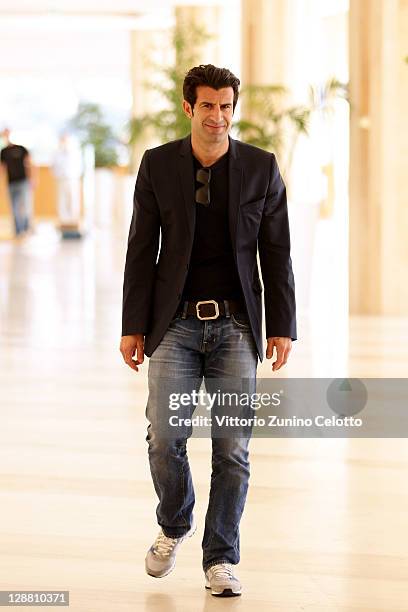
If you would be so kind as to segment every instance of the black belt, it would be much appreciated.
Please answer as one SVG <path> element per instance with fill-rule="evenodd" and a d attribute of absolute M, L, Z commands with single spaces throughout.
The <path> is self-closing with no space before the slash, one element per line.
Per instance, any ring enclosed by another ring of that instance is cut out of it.
<path fill-rule="evenodd" d="M 232 314 L 239 312 L 245 312 L 246 309 L 242 302 L 231 300 L 215 301 L 217 300 L 203 300 L 199 301 L 184 301 L 177 312 L 184 318 L 188 315 L 193 315 L 202 320 L 209 320 L 216 319 L 220 316 L 224 316 L 228 317 Z"/>

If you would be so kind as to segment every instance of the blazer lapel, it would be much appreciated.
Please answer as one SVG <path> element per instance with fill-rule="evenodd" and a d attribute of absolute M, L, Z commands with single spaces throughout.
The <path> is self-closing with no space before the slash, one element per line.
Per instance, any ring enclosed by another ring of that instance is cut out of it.
<path fill-rule="evenodd" d="M 243 170 L 241 163 L 239 154 L 235 140 L 229 137 L 229 149 L 230 153 L 229 158 L 229 181 L 228 199 L 229 227 L 234 256 L 236 255 L 236 242 L 239 208 L 241 197 Z"/>
<path fill-rule="evenodd" d="M 194 170 L 193 158 L 191 150 L 191 137 L 189 135 L 181 141 L 180 150 L 180 154 L 178 166 L 179 176 L 181 184 L 184 202 L 185 214 L 189 236 L 189 241 L 192 243 L 194 235 L 196 211 L 195 202 L 195 193 Z"/>

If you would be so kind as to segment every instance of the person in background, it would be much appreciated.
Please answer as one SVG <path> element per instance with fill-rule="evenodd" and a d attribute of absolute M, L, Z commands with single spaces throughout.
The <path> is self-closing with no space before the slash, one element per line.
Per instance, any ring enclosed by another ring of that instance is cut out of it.
<path fill-rule="evenodd" d="M 15 227 L 15 233 L 18 237 L 27 233 L 31 228 L 31 189 L 34 185 L 34 171 L 29 151 L 23 146 L 12 143 L 10 139 L 10 131 L 7 127 L 3 132 L 3 139 L 6 145 L 2 148 L 0 156 L 2 171 L 6 172 L 9 193 Z"/>
<path fill-rule="evenodd" d="M 78 226 L 80 219 L 80 206 L 81 202 L 80 193 L 80 181 L 83 168 L 80 148 L 72 136 L 67 133 L 63 133 L 60 137 L 58 150 L 55 153 L 53 165 L 53 171 L 57 184 L 57 205 L 59 221 L 62 226 Z"/>

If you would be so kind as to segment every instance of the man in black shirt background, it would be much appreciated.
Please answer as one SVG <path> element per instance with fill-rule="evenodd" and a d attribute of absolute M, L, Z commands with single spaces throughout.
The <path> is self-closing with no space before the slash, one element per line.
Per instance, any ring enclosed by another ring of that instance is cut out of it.
<path fill-rule="evenodd" d="M 229 133 L 239 93 L 239 79 L 229 71 L 209 64 L 195 67 L 188 72 L 183 83 L 183 110 L 191 122 L 191 135 L 146 151 L 141 162 L 134 193 L 134 208 L 129 235 L 124 277 L 121 352 L 126 363 L 136 372 L 146 355 L 150 357 L 148 372 L 149 395 L 145 414 L 149 422 L 147 439 L 151 474 L 159 502 L 156 513 L 161 530 L 147 553 L 145 564 L 147 573 L 158 579 L 172 572 L 180 543 L 196 530 L 193 512 L 195 497 L 185 444 L 191 430 L 189 423 L 197 404 L 193 401 L 203 379 L 207 393 L 216 395 L 219 383 L 226 397 L 237 379 L 246 384 L 249 396 L 255 391 L 257 359 L 263 360 L 262 291 L 257 260 L 258 251 L 265 293 L 264 300 L 268 360 L 277 352 L 271 369 L 276 372 L 286 363 L 296 334 L 295 297 L 291 262 L 286 190 L 273 154 L 231 138 Z M 241 595 L 242 587 L 232 568 L 240 561 L 239 523 L 244 509 L 249 481 L 248 436 L 235 435 L 233 431 L 222 436 L 214 435 L 212 428 L 212 463 L 211 486 L 202 543 L 205 584 L 214 596 Z M 171 432 L 173 415 L 187 421 L 184 431 Z M 218 399 L 211 409 L 212 417 L 223 414 L 225 406 Z M 173 400 L 182 395 L 187 401 L 175 406 Z"/>
<path fill-rule="evenodd" d="M 7 127 L 3 132 L 3 137 L 6 144 L 2 149 L 0 154 L 1 158 L 1 165 L 6 174 L 10 199 L 14 221 L 16 237 L 22 235 L 29 231 L 31 222 L 30 219 L 31 213 L 30 188 L 33 172 L 30 156 L 28 151 L 24 146 L 15 144 L 10 141 L 10 131 Z"/>

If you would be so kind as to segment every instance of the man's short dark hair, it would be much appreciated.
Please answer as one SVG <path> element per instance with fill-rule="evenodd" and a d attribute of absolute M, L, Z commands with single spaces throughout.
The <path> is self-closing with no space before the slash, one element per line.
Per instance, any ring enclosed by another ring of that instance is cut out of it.
<path fill-rule="evenodd" d="M 218 68 L 211 64 L 195 66 L 189 70 L 184 79 L 183 86 L 183 98 L 189 103 L 193 110 L 197 97 L 196 86 L 208 86 L 216 90 L 228 87 L 232 87 L 233 91 L 233 111 L 238 101 L 240 81 L 231 71 L 225 68 Z"/>

